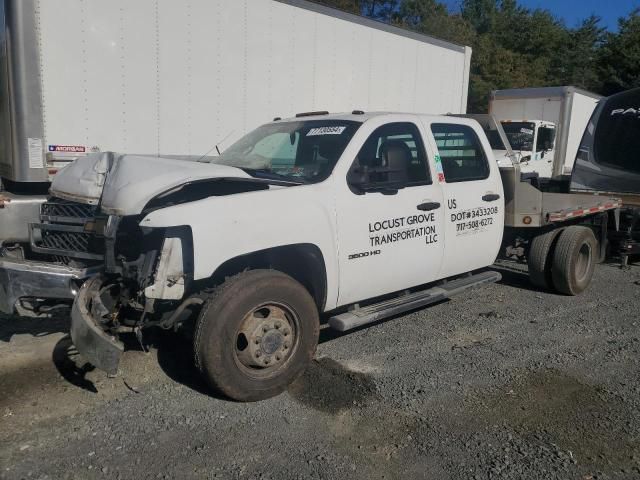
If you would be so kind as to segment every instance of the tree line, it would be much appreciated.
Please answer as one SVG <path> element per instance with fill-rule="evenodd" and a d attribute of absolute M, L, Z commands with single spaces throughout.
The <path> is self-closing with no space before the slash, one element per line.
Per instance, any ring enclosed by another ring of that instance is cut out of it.
<path fill-rule="evenodd" d="M 598 16 L 590 16 L 574 27 L 570 27 L 546 10 L 526 8 L 518 4 L 517 0 L 462 0 L 458 11 L 453 12 L 437 0 L 316 0 L 321 3 L 460 44 L 473 47 L 468 110 L 472 112 L 486 112 L 490 90 L 496 89 L 571 85 L 605 95 L 640 86 L 640 8 L 619 19 L 617 32 L 607 31 Z"/>

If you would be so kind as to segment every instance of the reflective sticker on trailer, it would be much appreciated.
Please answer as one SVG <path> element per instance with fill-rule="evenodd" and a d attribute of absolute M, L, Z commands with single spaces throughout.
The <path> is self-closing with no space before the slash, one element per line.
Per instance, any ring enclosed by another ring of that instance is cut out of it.
<path fill-rule="evenodd" d="M 87 150 L 85 146 L 73 145 L 48 145 L 48 151 L 51 152 L 76 153 L 85 153 Z"/>

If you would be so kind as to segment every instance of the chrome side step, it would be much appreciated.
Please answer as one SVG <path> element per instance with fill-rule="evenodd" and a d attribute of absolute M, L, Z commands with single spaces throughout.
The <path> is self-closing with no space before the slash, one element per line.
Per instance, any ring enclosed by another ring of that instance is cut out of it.
<path fill-rule="evenodd" d="M 500 273 L 492 271 L 487 271 L 453 280 L 432 288 L 395 298 L 337 315 L 330 318 L 328 322 L 331 328 L 343 332 L 402 313 L 429 305 L 450 298 L 467 290 L 484 284 L 498 282 L 502 277 Z"/>

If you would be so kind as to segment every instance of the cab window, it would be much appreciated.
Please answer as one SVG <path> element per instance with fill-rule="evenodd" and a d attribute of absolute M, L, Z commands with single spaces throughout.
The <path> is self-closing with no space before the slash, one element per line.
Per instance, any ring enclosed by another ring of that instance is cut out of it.
<path fill-rule="evenodd" d="M 431 184 L 431 179 L 427 165 L 425 149 L 419 131 L 413 123 L 391 123 L 378 128 L 372 134 L 363 145 L 349 173 L 350 182 L 360 184 L 385 185 L 400 187 Z"/>
<path fill-rule="evenodd" d="M 441 160 L 445 178 L 447 183 L 481 180 L 488 178 L 490 172 L 488 161 L 481 143 L 474 130 L 470 126 L 454 124 L 431 124 L 431 130 L 434 136 Z"/>

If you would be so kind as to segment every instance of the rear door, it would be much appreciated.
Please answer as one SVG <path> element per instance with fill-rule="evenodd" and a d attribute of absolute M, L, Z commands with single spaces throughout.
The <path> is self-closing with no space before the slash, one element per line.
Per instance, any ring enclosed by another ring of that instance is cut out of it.
<path fill-rule="evenodd" d="M 444 194 L 445 219 L 444 223 L 445 243 L 445 255 L 440 276 L 447 277 L 492 265 L 496 258 L 502 241 L 504 222 L 504 196 L 498 168 L 487 139 L 479 124 L 469 120 L 429 121 L 426 128 L 433 135 L 430 139 L 441 174 L 440 179 Z"/>

